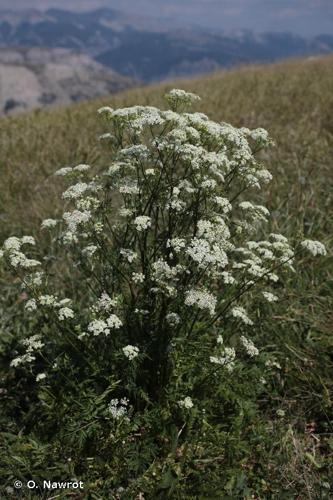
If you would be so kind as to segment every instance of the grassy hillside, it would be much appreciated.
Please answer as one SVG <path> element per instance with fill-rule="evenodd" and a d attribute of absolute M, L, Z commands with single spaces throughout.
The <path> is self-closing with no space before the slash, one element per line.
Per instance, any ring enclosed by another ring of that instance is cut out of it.
<path fill-rule="evenodd" d="M 265 127 L 276 143 L 265 155 L 264 160 L 274 177 L 263 200 L 272 213 L 268 231 L 280 232 L 293 239 L 297 236 L 321 240 L 331 255 L 333 227 L 333 172 L 332 163 L 333 141 L 333 57 L 291 61 L 274 65 L 245 67 L 189 81 L 180 81 L 131 90 L 109 98 L 53 111 L 40 111 L 0 121 L 0 239 L 16 234 L 38 234 L 41 220 L 61 212 L 62 204 L 59 195 L 62 185 L 50 175 L 60 167 L 81 163 L 108 165 L 108 154 L 96 138 L 104 130 L 96 113 L 97 108 L 105 104 L 115 108 L 135 104 L 164 105 L 162 98 L 167 89 L 178 87 L 197 93 L 203 98 L 198 108 L 213 119 L 251 128 Z M 260 335 L 281 366 L 275 377 L 272 392 L 256 404 L 257 412 L 252 422 L 243 423 L 240 440 L 239 467 L 246 471 L 248 486 L 224 485 L 220 498 L 251 498 L 247 494 L 256 494 L 255 498 L 329 498 L 333 448 L 332 377 L 332 258 L 328 257 L 304 269 L 301 262 L 289 290 L 272 317 L 262 321 Z M 276 409 L 283 410 L 277 419 Z"/>
<path fill-rule="evenodd" d="M 274 181 L 271 187 L 270 198 L 271 207 L 281 211 L 281 218 L 302 230 L 307 219 L 311 220 L 311 231 L 317 235 L 321 228 L 327 234 L 326 218 L 331 198 L 329 185 L 332 180 L 332 168 L 329 160 L 332 146 L 333 120 L 331 111 L 333 102 L 331 89 L 333 77 L 333 57 L 323 58 L 295 61 L 267 66 L 250 66 L 189 81 L 181 81 L 132 90 L 104 99 L 53 111 L 39 111 L 0 121 L 1 156 L 0 161 L 1 186 L 0 207 L 2 234 L 14 233 L 23 228 L 29 232 L 44 215 L 53 213 L 57 203 L 57 188 L 48 176 L 61 166 L 82 162 L 104 163 L 109 160 L 96 139 L 102 129 L 96 111 L 99 106 L 107 104 L 114 108 L 136 104 L 164 105 L 162 97 L 166 91 L 176 85 L 202 95 L 202 102 L 198 108 L 208 114 L 212 119 L 229 122 L 236 126 L 266 127 L 277 146 L 272 148 L 267 159 L 274 174 Z M 291 212 L 293 221 L 288 220 Z"/>

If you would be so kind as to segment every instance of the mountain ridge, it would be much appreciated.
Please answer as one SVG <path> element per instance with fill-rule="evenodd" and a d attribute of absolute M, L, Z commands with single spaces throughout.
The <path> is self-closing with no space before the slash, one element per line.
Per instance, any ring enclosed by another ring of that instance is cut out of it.
<path fill-rule="evenodd" d="M 102 8 L 87 12 L 73 12 L 62 9 L 49 9 L 43 13 L 37 10 L 27 11 L 20 19 L 20 14 L 6 11 L 6 15 L 0 13 L 0 46 L 31 46 L 60 47 L 79 50 L 88 54 L 99 62 L 124 75 L 146 82 L 161 80 L 172 77 L 202 73 L 218 67 L 229 67 L 235 64 L 254 62 L 269 62 L 284 58 L 329 53 L 333 51 L 333 35 L 324 34 L 310 38 L 306 38 L 286 32 L 255 33 L 248 30 L 239 30 L 233 34 L 196 28 L 189 26 L 180 27 L 176 25 L 169 26 L 162 18 L 159 22 L 153 19 L 127 14 L 115 9 Z"/>

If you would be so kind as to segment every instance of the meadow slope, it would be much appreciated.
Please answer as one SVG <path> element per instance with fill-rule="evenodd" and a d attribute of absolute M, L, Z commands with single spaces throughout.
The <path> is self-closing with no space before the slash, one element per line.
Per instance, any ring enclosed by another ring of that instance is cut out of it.
<path fill-rule="evenodd" d="M 251 445 L 248 457 L 241 467 L 248 471 L 255 471 L 258 477 L 257 498 L 330 498 L 328 479 L 332 470 L 333 439 L 332 388 L 332 291 L 333 167 L 332 163 L 333 143 L 333 57 L 289 61 L 273 65 L 244 67 L 199 78 L 134 89 L 111 97 L 57 110 L 36 112 L 0 120 L 0 240 L 11 235 L 32 234 L 39 237 L 40 220 L 62 213 L 62 202 L 59 195 L 63 186 L 51 174 L 60 167 L 82 163 L 106 164 L 110 161 L 107 150 L 98 142 L 98 135 L 104 131 L 96 112 L 101 105 L 109 105 L 114 108 L 137 104 L 164 106 L 162 97 L 169 88 L 178 87 L 197 93 L 203 99 L 197 108 L 213 119 L 251 128 L 266 127 L 276 145 L 264 154 L 264 159 L 274 178 L 262 200 L 273 214 L 267 231 L 281 232 L 292 239 L 305 237 L 322 241 L 328 249 L 328 257 L 304 269 L 301 260 L 290 288 L 273 316 L 263 321 L 260 334 L 281 364 L 281 370 L 277 375 L 274 391 L 258 403 L 260 424 L 265 430 L 261 441 Z M 284 411 L 284 417 L 276 418 L 276 408 Z"/>
<path fill-rule="evenodd" d="M 0 209 L 1 225 L 0 234 L 7 235 L 23 229 L 29 232 L 46 214 L 53 214 L 58 205 L 58 189 L 50 175 L 61 166 L 82 162 L 105 163 L 109 159 L 96 139 L 103 128 L 96 110 L 103 105 L 109 105 L 114 108 L 137 104 L 144 104 L 164 106 L 163 97 L 166 91 L 174 86 L 195 92 L 203 98 L 197 109 L 206 113 L 214 120 L 228 122 L 235 126 L 262 127 L 267 129 L 277 146 L 270 150 L 267 160 L 274 175 L 269 197 L 270 207 L 280 211 L 282 220 L 293 232 L 296 224 L 301 231 L 310 219 L 313 236 L 327 235 L 327 213 L 331 199 L 329 187 L 332 180 L 331 162 L 333 125 L 332 110 L 333 57 L 298 60 L 265 66 L 250 66 L 218 73 L 193 80 L 179 80 L 175 82 L 139 88 L 121 93 L 110 97 L 56 110 L 42 110 L 0 120 L 0 145 L 1 149 L 0 168 L 1 181 L 0 192 Z"/>

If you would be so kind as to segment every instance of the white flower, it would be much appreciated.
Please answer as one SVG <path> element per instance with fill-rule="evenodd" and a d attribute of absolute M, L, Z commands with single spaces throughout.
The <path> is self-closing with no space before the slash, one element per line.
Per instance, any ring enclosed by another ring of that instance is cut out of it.
<path fill-rule="evenodd" d="M 39 303 L 44 306 L 56 306 L 57 304 L 57 298 L 53 295 L 43 295 L 39 297 Z"/>
<path fill-rule="evenodd" d="M 149 150 L 146 145 L 140 144 L 138 145 L 133 145 L 123 149 L 119 152 L 119 155 L 131 158 L 141 159 L 145 159 L 148 155 L 149 154 Z"/>
<path fill-rule="evenodd" d="M 272 282 L 278 282 L 279 280 L 278 274 L 277 276 L 275 273 L 270 273 L 269 272 L 268 277 Z"/>
<path fill-rule="evenodd" d="M 186 134 L 188 140 L 192 141 L 192 142 L 196 143 L 200 142 L 200 137 L 201 139 L 200 132 L 193 127 L 191 126 L 186 126 L 184 130 Z"/>
<path fill-rule="evenodd" d="M 91 169 L 90 165 L 84 164 L 80 164 L 73 168 L 75 169 L 72 170 L 80 172 L 85 172 Z"/>
<path fill-rule="evenodd" d="M 103 134 L 102 134 L 97 138 L 101 141 L 106 140 L 110 140 L 114 138 L 114 136 L 110 133 L 105 133 Z"/>
<path fill-rule="evenodd" d="M 252 341 L 243 336 L 241 336 L 240 339 L 247 353 L 250 357 L 254 357 L 259 355 L 259 351 L 255 346 Z"/>
<path fill-rule="evenodd" d="M 202 238 L 193 238 L 190 243 L 189 247 L 187 248 L 186 252 L 193 260 L 199 264 L 199 267 L 205 267 L 210 264 L 219 266 L 220 267 L 225 267 L 228 262 L 228 258 L 226 254 L 222 248 L 217 244 L 210 245 L 209 242 Z"/>
<path fill-rule="evenodd" d="M 37 304 L 35 299 L 31 299 L 27 301 L 25 305 L 25 309 L 29 311 L 33 311 L 37 309 Z"/>
<path fill-rule="evenodd" d="M 14 250 L 15 251 L 19 251 L 21 247 L 21 243 L 22 244 L 20 239 L 16 237 L 9 237 L 11 238 L 6 239 L 3 245 L 4 250 L 10 251 Z"/>
<path fill-rule="evenodd" d="M 310 252 L 313 256 L 322 255 L 324 256 L 328 254 L 325 247 L 321 242 L 313 240 L 304 240 L 301 244 L 301 246 Z"/>
<path fill-rule="evenodd" d="M 130 163 L 128 163 L 125 161 L 119 161 L 112 163 L 112 164 L 105 173 L 104 175 L 112 177 L 121 172 L 124 172 L 126 168 L 127 169 L 131 170 L 133 167 Z"/>
<path fill-rule="evenodd" d="M 104 106 L 98 109 L 98 114 L 101 114 L 112 115 L 113 111 L 114 110 L 110 107 L 108 106 Z"/>
<path fill-rule="evenodd" d="M 38 382 L 45 379 L 46 378 L 46 374 L 45 373 L 41 373 L 36 376 L 36 381 Z"/>
<path fill-rule="evenodd" d="M 73 233 L 75 233 L 79 225 L 87 223 L 91 218 L 91 213 L 88 211 L 83 211 L 75 210 L 72 212 L 67 212 L 63 214 L 63 218 L 68 226 L 69 231 Z"/>
<path fill-rule="evenodd" d="M 140 193 L 140 190 L 138 186 L 137 181 L 129 179 L 128 179 L 124 181 L 122 185 L 119 186 L 119 192 L 123 194 L 134 195 L 136 195 Z"/>
<path fill-rule="evenodd" d="M 65 298 L 58 301 L 57 306 L 59 307 L 63 307 L 67 306 L 71 304 L 71 299 L 67 298 Z"/>
<path fill-rule="evenodd" d="M 252 139 L 258 142 L 267 143 L 269 142 L 269 135 L 267 131 L 265 129 L 261 128 L 258 128 L 251 131 L 249 131 L 249 134 Z"/>
<path fill-rule="evenodd" d="M 278 297 L 275 295 L 269 292 L 264 292 L 266 291 L 262 292 L 263 297 L 269 302 L 274 302 L 278 301 Z"/>
<path fill-rule="evenodd" d="M 126 208 L 121 208 L 118 210 L 118 214 L 122 217 L 129 217 L 133 214 L 133 210 Z"/>
<path fill-rule="evenodd" d="M 111 299 L 111 297 L 105 292 L 103 292 L 101 296 L 98 300 L 95 307 L 98 310 L 110 311 L 112 308 L 117 306 L 117 300 L 115 299 Z"/>
<path fill-rule="evenodd" d="M 189 409 L 191 409 L 194 405 L 192 401 L 191 397 L 187 396 L 182 400 L 178 401 L 178 405 L 182 408 Z"/>
<path fill-rule="evenodd" d="M 173 89 L 165 96 L 168 101 L 172 104 L 179 104 L 177 103 L 186 104 L 191 104 L 193 103 L 201 100 L 200 97 L 195 94 L 186 91 L 181 89 Z"/>
<path fill-rule="evenodd" d="M 54 175 L 59 176 L 65 176 L 72 172 L 73 171 L 72 167 L 63 167 L 55 172 Z"/>
<path fill-rule="evenodd" d="M 35 239 L 31 236 L 26 236 L 22 237 L 21 241 L 22 245 L 24 244 L 28 244 L 34 246 L 36 245 Z"/>
<path fill-rule="evenodd" d="M 62 321 L 66 319 L 73 318 L 74 318 L 74 312 L 71 308 L 65 307 L 59 309 L 58 314 L 59 320 Z"/>
<path fill-rule="evenodd" d="M 87 197 L 76 200 L 76 206 L 79 210 L 86 211 L 91 210 L 95 210 L 100 206 L 101 202 L 98 198 L 91 196 L 87 196 Z"/>
<path fill-rule="evenodd" d="M 274 255 L 272 251 L 267 248 L 257 248 L 257 252 L 263 259 L 270 260 L 274 260 Z"/>
<path fill-rule="evenodd" d="M 210 356 L 210 362 L 214 364 L 217 364 L 221 366 L 226 367 L 228 371 L 232 371 L 234 366 L 234 362 L 236 355 L 234 348 L 225 347 L 221 356 Z"/>
<path fill-rule="evenodd" d="M 129 345 L 122 349 L 124 354 L 130 361 L 137 357 L 139 353 L 139 348 L 135 346 Z"/>
<path fill-rule="evenodd" d="M 94 255 L 98 248 L 96 245 L 89 245 L 82 250 L 82 254 L 88 257 L 92 257 Z"/>
<path fill-rule="evenodd" d="M 219 196 L 215 196 L 214 198 L 214 202 L 221 208 L 223 213 L 225 214 L 229 213 L 232 209 L 232 206 L 227 198 L 224 198 Z"/>
<path fill-rule="evenodd" d="M 257 179 L 260 181 L 264 184 L 268 184 L 273 178 L 272 174 L 266 169 L 262 169 L 256 172 Z"/>
<path fill-rule="evenodd" d="M 191 194 L 197 192 L 197 189 L 193 187 L 192 183 L 186 179 L 184 179 L 179 182 L 178 187 L 180 190 L 184 190 L 186 193 Z"/>
<path fill-rule="evenodd" d="M 124 248 L 120 250 L 120 254 L 130 263 L 133 263 L 137 258 L 137 253 L 129 249 L 124 249 Z"/>
<path fill-rule="evenodd" d="M 186 292 L 185 304 L 189 306 L 195 306 L 202 310 L 207 309 L 212 317 L 215 313 L 215 309 L 217 301 L 216 297 L 207 291 L 203 290 L 191 290 Z"/>
<path fill-rule="evenodd" d="M 42 229 L 51 228 L 55 227 L 56 226 L 58 221 L 54 219 L 46 219 L 42 221 L 41 226 Z"/>
<path fill-rule="evenodd" d="M 162 112 L 162 115 L 165 120 L 179 126 L 184 126 L 186 125 L 186 121 L 183 116 L 180 115 L 180 114 L 170 110 L 168 110 Z"/>
<path fill-rule="evenodd" d="M 145 279 L 145 275 L 142 273 L 132 273 L 132 281 L 137 284 L 139 284 L 143 283 Z"/>
<path fill-rule="evenodd" d="M 32 259 L 28 259 L 22 252 L 14 250 L 10 250 L 9 256 L 10 264 L 15 268 L 19 267 L 28 269 L 40 265 L 40 262 L 36 260 Z"/>
<path fill-rule="evenodd" d="M 15 368 L 20 365 L 23 364 L 28 363 L 32 363 L 36 359 L 34 355 L 29 352 L 21 356 L 15 358 L 11 361 L 10 366 Z"/>
<path fill-rule="evenodd" d="M 137 314 L 144 315 L 148 315 L 149 313 L 149 311 L 147 310 L 135 308 L 134 313 Z"/>
<path fill-rule="evenodd" d="M 277 409 L 276 412 L 277 416 L 282 417 L 286 416 L 285 415 L 285 411 L 281 409 Z"/>
<path fill-rule="evenodd" d="M 216 217 L 214 222 L 206 220 L 198 220 L 198 237 L 205 239 L 212 244 L 217 243 L 220 247 L 225 246 L 227 247 L 227 241 L 230 237 L 230 232 L 228 227 L 222 217 Z"/>
<path fill-rule="evenodd" d="M 180 323 L 181 319 L 179 315 L 175 313 L 170 313 L 166 315 L 166 319 L 167 323 L 171 326 L 175 326 Z"/>
<path fill-rule="evenodd" d="M 288 243 L 288 239 L 284 236 L 280 234 L 271 233 L 269 237 L 275 241 L 282 243 Z"/>
<path fill-rule="evenodd" d="M 89 185 L 86 183 L 81 183 L 81 182 L 71 186 L 63 193 L 62 197 L 65 199 L 71 199 L 73 200 L 79 198 L 89 189 Z"/>
<path fill-rule="evenodd" d="M 210 255 L 210 245 L 206 240 L 197 238 L 193 238 L 190 243 L 189 247 L 187 248 L 186 253 L 196 262 L 200 264 L 204 267 L 211 262 Z"/>
<path fill-rule="evenodd" d="M 235 306 L 231 311 L 231 315 L 236 318 L 239 318 L 244 324 L 249 325 L 253 325 L 253 321 L 248 317 L 246 312 L 244 308 L 239 306 Z"/>
<path fill-rule="evenodd" d="M 182 249 L 185 248 L 186 244 L 186 240 L 185 239 L 177 237 L 167 241 L 167 247 L 170 248 L 170 247 L 177 253 L 181 252 Z"/>
<path fill-rule="evenodd" d="M 127 414 L 128 410 L 128 406 L 129 400 L 126 398 L 122 398 L 120 401 L 116 398 L 111 400 L 109 406 L 109 410 L 111 414 L 114 419 L 118 420 L 125 416 Z"/>
<path fill-rule="evenodd" d="M 94 227 L 94 231 L 98 234 L 100 234 L 103 230 L 104 225 L 103 224 L 102 222 L 96 222 L 93 227 Z"/>
<path fill-rule="evenodd" d="M 123 324 L 121 320 L 115 314 L 111 314 L 106 320 L 108 327 L 115 329 L 120 329 Z"/>
<path fill-rule="evenodd" d="M 150 169 L 146 169 L 145 171 L 145 175 L 150 176 L 154 176 L 155 174 L 155 169 L 151 168 Z"/>
<path fill-rule="evenodd" d="M 38 266 L 41 264 L 39 261 L 32 259 L 28 259 L 22 252 L 18 252 L 14 251 L 9 255 L 9 259 L 12 266 L 16 268 L 17 267 L 21 267 L 27 269 Z"/>
<path fill-rule="evenodd" d="M 235 283 L 236 281 L 235 279 L 230 272 L 225 271 L 221 273 L 222 278 L 224 283 L 228 285 L 231 285 Z"/>
<path fill-rule="evenodd" d="M 139 216 L 135 218 L 134 223 L 136 227 L 137 231 L 141 232 L 151 227 L 151 218 L 147 216 Z"/>
<path fill-rule="evenodd" d="M 244 202 L 239 203 L 239 208 L 240 208 L 244 211 L 248 211 L 254 218 L 261 219 L 265 220 L 270 214 L 269 210 L 265 207 L 261 205 L 254 205 L 250 202 L 246 201 L 242 201 Z"/>
<path fill-rule="evenodd" d="M 41 286 L 43 282 L 43 278 L 44 274 L 43 272 L 36 272 L 36 273 L 26 276 L 25 280 L 24 287 L 30 287 L 37 286 L 35 287 Z"/>
<path fill-rule="evenodd" d="M 153 273 L 152 274 L 152 279 L 158 283 L 162 283 L 168 280 L 175 279 L 179 273 L 180 273 L 184 270 L 182 266 L 179 265 L 171 267 L 164 259 L 160 259 L 152 264 Z"/>
<path fill-rule="evenodd" d="M 22 343 L 26 348 L 26 353 L 23 355 L 16 358 L 11 361 L 10 366 L 15 367 L 16 367 L 22 364 L 28 363 L 32 363 L 36 359 L 34 355 L 34 351 L 40 350 L 44 345 L 41 341 L 39 335 L 35 335 L 22 341 Z"/>
<path fill-rule="evenodd" d="M 205 179 L 201 184 L 201 188 L 206 189 L 214 189 L 216 187 L 217 183 L 214 179 Z"/>
<path fill-rule="evenodd" d="M 89 323 L 88 327 L 88 331 L 94 335 L 95 336 L 97 336 L 101 334 L 105 334 L 106 336 L 110 334 L 110 328 L 106 322 L 104 320 L 96 319 Z"/>
<path fill-rule="evenodd" d="M 23 345 L 27 346 L 27 351 L 30 352 L 34 350 L 40 349 L 44 345 L 41 341 L 40 339 L 41 339 L 40 335 L 34 335 L 22 341 Z"/>
<path fill-rule="evenodd" d="M 184 202 L 178 198 L 178 194 L 173 193 L 171 197 L 167 203 L 166 204 L 166 208 L 175 210 L 176 212 L 180 212 L 184 209 L 186 205 L 185 202 Z M 175 187 L 174 190 L 176 189 Z"/>
<path fill-rule="evenodd" d="M 122 326 L 122 322 L 121 321 L 115 314 L 111 314 L 107 319 L 106 321 L 99 319 L 93 320 L 88 326 L 88 331 L 92 333 L 95 337 L 101 334 L 105 334 L 106 336 L 110 334 L 110 329 L 118 329 Z"/>
<path fill-rule="evenodd" d="M 64 245 L 68 245 L 79 242 L 78 241 L 78 239 L 76 235 L 71 231 L 66 231 L 62 236 L 62 241 Z"/>

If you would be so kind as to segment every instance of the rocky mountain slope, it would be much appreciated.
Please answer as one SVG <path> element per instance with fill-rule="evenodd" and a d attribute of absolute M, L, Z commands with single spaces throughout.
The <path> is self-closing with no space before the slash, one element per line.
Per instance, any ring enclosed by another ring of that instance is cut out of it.
<path fill-rule="evenodd" d="M 78 53 L 74 50 L 61 48 L 53 49 L 35 47 L 37 48 L 0 48 L 0 114 L 6 114 L 49 105 L 58 104 L 63 105 L 108 94 L 128 87 L 133 83 L 130 79 L 122 76 L 96 62 L 88 55 Z"/>

